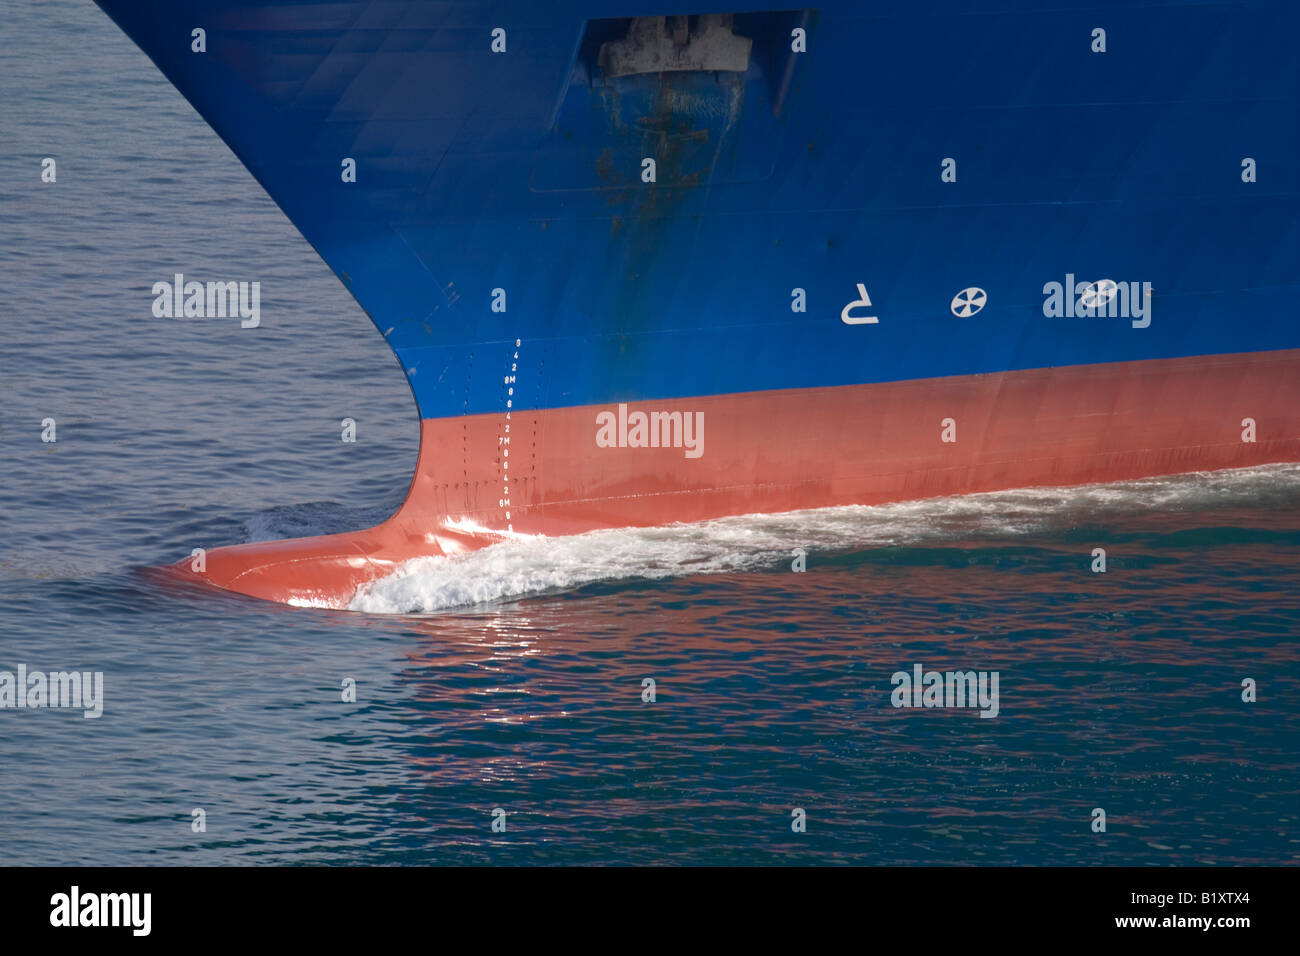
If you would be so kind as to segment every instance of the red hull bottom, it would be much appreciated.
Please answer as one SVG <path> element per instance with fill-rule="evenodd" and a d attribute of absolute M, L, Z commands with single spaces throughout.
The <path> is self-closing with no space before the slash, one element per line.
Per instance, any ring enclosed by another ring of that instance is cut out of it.
<path fill-rule="evenodd" d="M 418 469 L 406 501 L 393 518 L 367 531 L 218 548 L 205 554 L 206 570 L 194 572 L 189 558 L 175 568 L 228 590 L 280 602 L 346 607 L 359 586 L 389 574 L 407 559 L 475 550 L 516 534 L 562 535 L 613 527 L 660 525 L 751 513 L 774 513 L 850 504 L 872 504 L 1036 486 L 1064 486 L 1300 460 L 1300 350 L 1067 367 L 857 386 L 764 392 L 632 403 L 625 411 L 703 413 L 696 458 L 684 447 L 601 447 L 600 423 L 620 414 L 617 404 L 423 420 Z M 602 433 L 605 444 L 619 436 L 616 426 Z"/>

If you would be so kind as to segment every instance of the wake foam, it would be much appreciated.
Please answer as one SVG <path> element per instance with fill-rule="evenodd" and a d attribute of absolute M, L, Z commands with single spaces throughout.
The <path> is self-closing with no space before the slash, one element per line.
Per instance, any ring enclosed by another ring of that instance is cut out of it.
<path fill-rule="evenodd" d="M 1020 536 L 1088 522 L 1108 522 L 1136 512 L 1197 510 L 1208 506 L 1265 508 L 1296 504 L 1300 494 L 1300 463 L 1190 474 L 1103 485 L 1026 489 L 869 506 L 847 506 L 779 514 L 759 514 L 651 528 L 610 529 L 563 537 L 520 536 L 462 556 L 418 558 L 405 563 L 394 573 L 360 588 L 348 607 L 355 611 L 392 614 L 429 612 L 553 592 L 608 580 L 669 578 L 688 575 L 770 570 L 790 561 L 793 549 L 837 553 L 947 540 L 984 540 Z"/>

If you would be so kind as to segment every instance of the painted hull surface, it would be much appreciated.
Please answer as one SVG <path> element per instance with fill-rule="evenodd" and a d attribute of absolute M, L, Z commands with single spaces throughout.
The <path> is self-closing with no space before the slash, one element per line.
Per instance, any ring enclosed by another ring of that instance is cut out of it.
<path fill-rule="evenodd" d="M 371 531 L 211 550 L 203 577 L 222 587 L 274 600 L 345 606 L 358 588 L 417 556 L 458 553 L 507 538 L 1047 485 L 1069 485 L 1300 459 L 1300 61 L 1293 55 L 1300 5 L 1266 0 L 1220 3 L 879 2 L 720 12 L 616 2 L 277 2 L 97 0 L 215 128 L 360 302 L 401 360 L 423 421 L 420 461 L 405 505 Z"/>

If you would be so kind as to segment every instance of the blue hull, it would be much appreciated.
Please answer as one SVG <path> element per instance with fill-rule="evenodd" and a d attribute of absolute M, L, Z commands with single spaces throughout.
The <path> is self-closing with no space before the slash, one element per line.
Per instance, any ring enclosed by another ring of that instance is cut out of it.
<path fill-rule="evenodd" d="M 361 303 L 402 360 L 423 418 L 540 408 L 894 381 L 1095 363 L 1289 349 L 1300 345 L 1294 310 L 1300 286 L 1300 58 L 1300 6 L 1288 2 L 1044 4 L 1040 2 L 825 3 L 815 10 L 737 15 L 733 32 L 754 39 L 747 71 L 602 76 L 595 50 L 643 3 L 404 2 L 395 4 L 100 1 L 221 135 Z M 1149 284 L 1147 328 L 1120 317 L 1045 316 L 1045 284 L 1070 277 Z M 498 370 L 517 338 L 528 352 L 528 385 L 511 398 Z M 863 284 L 877 324 L 847 325 L 840 317 Z M 976 286 L 987 300 L 977 315 L 954 315 L 953 296 Z M 191 28 L 206 29 L 206 53 L 191 51 Z M 805 28 L 807 52 L 792 52 L 790 30 Z M 643 182 L 643 159 L 656 160 L 656 182 Z M 494 28 L 505 30 L 505 52 L 492 52 Z M 1105 29 L 1106 52 L 1094 52 L 1094 28 Z M 340 169 L 354 159 L 357 181 L 346 183 Z M 1254 160 L 1255 182 L 1243 181 L 1244 160 Z"/>

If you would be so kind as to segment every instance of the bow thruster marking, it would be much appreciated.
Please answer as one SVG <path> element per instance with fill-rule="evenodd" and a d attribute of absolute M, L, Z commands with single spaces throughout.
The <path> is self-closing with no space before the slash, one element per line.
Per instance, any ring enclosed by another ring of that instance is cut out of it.
<path fill-rule="evenodd" d="M 977 287 L 968 287 L 957 294 L 951 301 L 950 308 L 953 314 L 958 317 L 968 317 L 977 313 L 982 310 L 986 303 L 987 297 L 985 290 Z"/>

